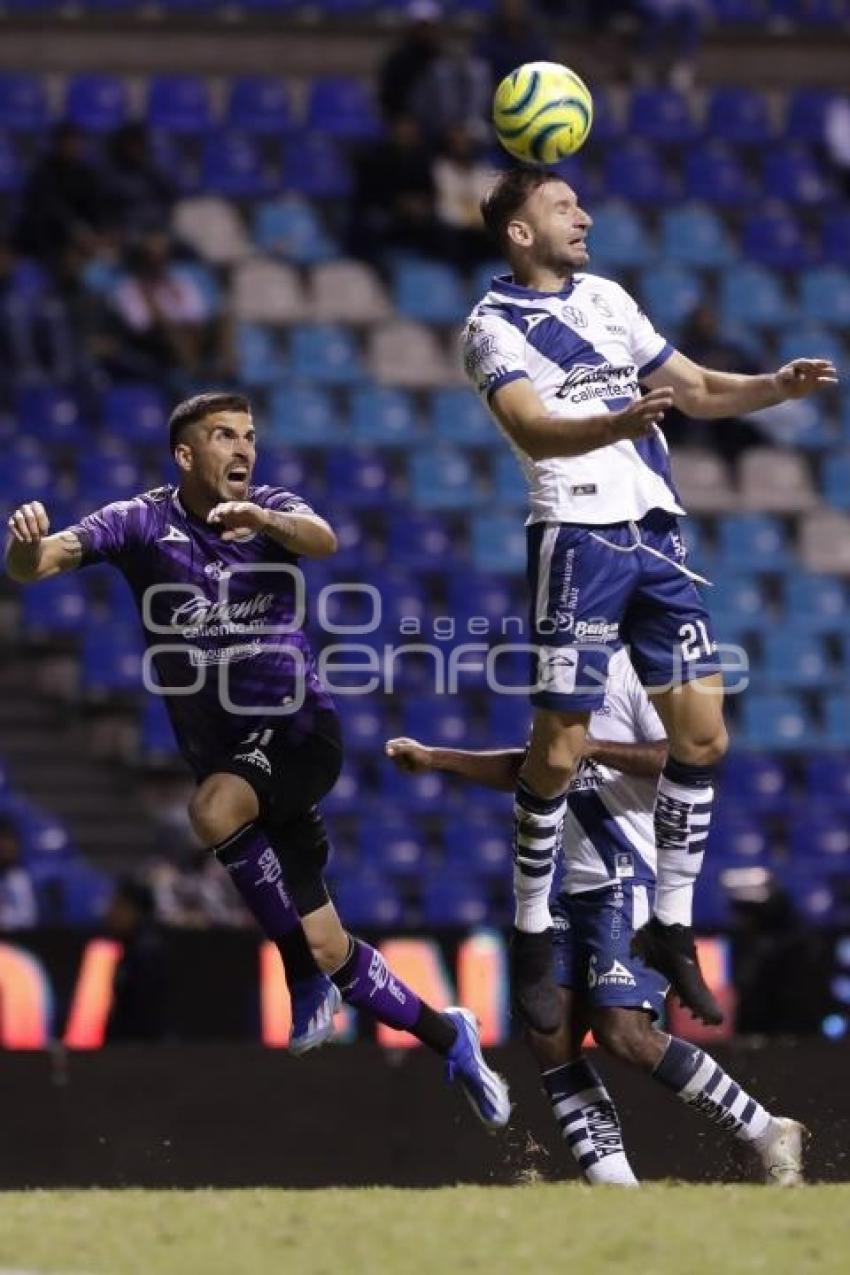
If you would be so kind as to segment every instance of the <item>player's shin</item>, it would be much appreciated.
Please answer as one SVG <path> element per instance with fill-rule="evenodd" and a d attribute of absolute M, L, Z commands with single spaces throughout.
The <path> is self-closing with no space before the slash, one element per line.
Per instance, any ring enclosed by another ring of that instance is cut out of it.
<path fill-rule="evenodd" d="M 639 1185 L 624 1150 L 619 1118 L 615 1105 L 601 1078 L 587 1058 L 581 1058 L 544 1072 L 542 1076 L 544 1086 L 552 1104 L 554 1116 L 562 1136 L 587 1182 L 594 1184 L 633 1186 Z"/>
<path fill-rule="evenodd" d="M 457 1030 L 451 1018 L 435 1011 L 418 997 L 409 987 L 394 975 L 381 954 L 363 940 L 349 936 L 349 952 L 343 964 L 329 975 L 345 1000 L 390 1027 L 409 1032 L 440 1054 L 447 1055 L 457 1036 Z"/>
<path fill-rule="evenodd" d="M 715 766 L 684 763 L 670 756 L 659 781 L 654 818 L 658 855 L 658 873 L 655 914 L 664 925 L 691 926 L 694 887 L 701 870 L 710 824 L 714 799 Z"/>

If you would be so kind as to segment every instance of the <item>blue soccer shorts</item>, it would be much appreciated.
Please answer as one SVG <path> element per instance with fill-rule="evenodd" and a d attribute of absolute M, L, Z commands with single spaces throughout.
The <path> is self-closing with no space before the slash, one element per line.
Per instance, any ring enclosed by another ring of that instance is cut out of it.
<path fill-rule="evenodd" d="M 656 509 L 640 520 L 595 527 L 575 524 L 538 523 L 528 527 L 528 575 L 531 603 L 531 633 L 536 652 L 531 701 L 534 706 L 565 712 L 591 712 L 603 707 L 610 655 L 625 644 L 643 686 L 654 689 L 670 687 L 717 672 L 720 664 L 710 620 L 695 581 L 685 567 L 685 550 L 676 517 Z"/>
<path fill-rule="evenodd" d="M 624 880 L 593 890 L 571 895 L 561 889 L 553 903 L 555 977 L 558 984 L 581 996 L 587 1005 L 597 1008 L 636 1008 L 649 1010 L 656 1019 L 662 1015 L 668 984 L 661 975 L 630 955 L 630 943 L 636 929 L 649 919 L 654 893 L 654 887 Z"/>

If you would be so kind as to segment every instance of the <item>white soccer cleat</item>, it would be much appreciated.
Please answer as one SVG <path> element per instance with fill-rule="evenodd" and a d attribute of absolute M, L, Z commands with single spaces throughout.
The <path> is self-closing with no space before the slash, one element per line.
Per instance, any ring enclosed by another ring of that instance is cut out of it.
<path fill-rule="evenodd" d="M 803 1185 L 803 1145 L 808 1132 L 803 1124 L 788 1117 L 773 1117 L 767 1131 L 754 1145 L 763 1166 L 765 1182 L 770 1185 L 784 1187 Z"/>

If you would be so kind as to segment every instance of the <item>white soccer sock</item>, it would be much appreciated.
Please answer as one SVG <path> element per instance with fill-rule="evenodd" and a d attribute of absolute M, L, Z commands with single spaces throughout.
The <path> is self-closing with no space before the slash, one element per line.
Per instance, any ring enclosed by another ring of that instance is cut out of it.
<path fill-rule="evenodd" d="M 689 765 L 670 758 L 659 781 L 654 820 L 658 855 L 655 915 L 663 924 L 692 926 L 693 893 L 695 884 L 701 870 L 710 825 L 714 794 L 711 781 L 714 768 Z"/>
<path fill-rule="evenodd" d="M 515 794 L 513 848 L 514 860 L 515 928 L 525 933 L 539 933 L 549 928 L 552 922 L 549 906 L 549 897 L 558 849 L 561 840 L 566 801 L 566 794 L 552 799 L 541 798 L 520 781 Z"/>
<path fill-rule="evenodd" d="M 743 1141 L 756 1142 L 763 1138 L 773 1121 L 770 1113 L 736 1083 L 711 1056 L 697 1047 L 675 1037 L 671 1037 L 665 1054 L 653 1072 L 653 1077 L 674 1091 L 684 1102 L 702 1112 L 717 1125 Z"/>
<path fill-rule="evenodd" d="M 602 1080 L 588 1059 L 582 1058 L 543 1073 L 543 1082 L 552 1104 L 555 1117 L 562 1135 L 586 1180 L 592 1184 L 639 1186 L 625 1153 L 617 1110 Z"/>

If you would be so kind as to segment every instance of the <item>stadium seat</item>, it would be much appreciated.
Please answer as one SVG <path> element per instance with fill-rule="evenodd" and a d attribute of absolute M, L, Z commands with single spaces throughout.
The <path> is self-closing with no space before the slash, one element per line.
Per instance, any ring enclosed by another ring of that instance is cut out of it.
<path fill-rule="evenodd" d="M 451 365 L 434 333 L 423 324 L 397 319 L 380 325 L 371 332 L 369 338 L 368 364 L 373 377 L 378 383 L 406 388 L 442 388 L 460 380 L 460 371 Z"/>
<path fill-rule="evenodd" d="M 336 703 L 341 719 L 343 736 L 346 750 L 356 754 L 379 756 L 383 751 L 383 746 L 390 733 L 384 714 L 376 704 L 369 702 L 362 697 L 351 697 L 341 696 Z"/>
<path fill-rule="evenodd" d="M 381 876 L 388 875 L 395 881 L 412 880 L 417 881 L 426 869 L 426 846 L 418 828 L 408 818 L 379 821 L 366 820 L 362 822 L 358 839 L 358 862 L 367 871 L 374 871 Z"/>
<path fill-rule="evenodd" d="M 83 685 L 87 695 L 101 699 L 119 693 L 142 694 L 140 638 L 139 630 L 115 624 L 90 625 L 86 630 L 82 650 L 81 669 Z"/>
<path fill-rule="evenodd" d="M 352 385 L 363 379 L 358 349 L 351 332 L 341 325 L 317 324 L 293 328 L 290 341 L 290 371 L 293 378 L 324 385 Z"/>
<path fill-rule="evenodd" d="M 0 75 L 0 129 L 7 129 L 16 133 L 38 133 L 46 127 L 49 118 L 47 97 L 44 82 L 39 75 L 22 72 L 5 72 Z"/>
<path fill-rule="evenodd" d="M 736 151 L 719 141 L 710 141 L 696 147 L 689 147 L 685 158 L 684 169 L 685 194 L 688 199 L 696 200 L 723 207 L 736 209 L 749 203 L 752 196 L 752 183 L 745 170 Z"/>
<path fill-rule="evenodd" d="M 239 379 L 245 386 L 258 387 L 272 385 L 281 379 L 284 362 L 283 350 L 279 344 L 275 330 L 267 325 L 241 322 L 236 325 L 234 337 L 235 351 Z"/>
<path fill-rule="evenodd" d="M 288 196 L 281 199 L 260 204 L 254 211 L 252 237 L 257 246 L 267 252 L 287 258 L 301 265 L 312 265 L 337 256 L 337 247 L 325 230 L 312 205 L 304 199 Z"/>
<path fill-rule="evenodd" d="M 835 672 L 828 661 L 822 641 L 817 635 L 806 635 L 791 631 L 775 631 L 762 635 L 762 660 L 759 670 L 760 677 L 773 687 L 800 690 L 826 690 L 835 683 Z"/>
<path fill-rule="evenodd" d="M 337 260 L 316 266 L 311 272 L 310 290 L 312 310 L 318 322 L 342 322 L 360 325 L 380 322 L 390 317 L 392 309 L 384 287 L 375 270 L 364 262 Z"/>
<path fill-rule="evenodd" d="M 233 204 L 217 196 L 205 195 L 181 199 L 176 206 L 173 221 L 174 229 L 178 239 L 188 246 L 203 260 L 217 266 L 227 266 L 243 260 L 251 251 L 251 244 L 238 211 Z"/>
<path fill-rule="evenodd" d="M 245 322 L 287 324 L 296 323 L 309 317 L 307 301 L 299 276 L 294 268 L 267 257 L 256 256 L 238 264 L 232 272 L 231 281 L 232 308 L 237 319 Z M 312 376 L 316 365 L 311 364 L 310 370 L 299 375 Z"/>
<path fill-rule="evenodd" d="M 835 267 L 824 267 L 803 273 L 800 280 L 800 301 L 803 318 L 808 322 L 833 327 L 847 327 L 850 323 L 850 271 L 839 269 Z"/>
<path fill-rule="evenodd" d="M 166 707 L 166 701 L 162 696 L 148 695 L 145 700 L 141 718 L 139 744 L 141 757 L 148 765 L 154 765 L 171 763 L 177 754 L 177 745 Z"/>
<path fill-rule="evenodd" d="M 782 514 L 801 513 L 819 504 L 808 464 L 798 452 L 783 451 L 775 447 L 766 446 L 749 448 L 741 455 L 738 465 L 738 479 L 741 509 L 756 512 L 772 512 Z"/>
<path fill-rule="evenodd" d="M 738 630 L 760 631 L 768 609 L 765 591 L 757 576 L 727 571 L 722 573 L 705 596 L 712 618 L 719 627 L 723 621 L 729 621 Z"/>
<path fill-rule="evenodd" d="M 474 564 L 477 570 L 502 574 L 524 572 L 526 567 L 526 540 L 524 526 L 515 516 L 497 514 L 476 516 L 471 523 L 471 551 Z"/>
<path fill-rule="evenodd" d="M 721 277 L 720 290 L 720 303 L 721 319 L 724 324 L 755 324 L 767 327 L 778 327 L 787 321 L 790 311 L 789 301 L 783 288 L 776 276 L 765 268 L 754 264 L 743 264 L 726 270 Z"/>
<path fill-rule="evenodd" d="M 406 568 L 424 571 L 442 570 L 452 553 L 451 530 L 445 518 L 438 515 L 406 511 L 395 515 L 390 520 L 387 532 L 387 540 L 390 547 L 393 561 Z"/>
<path fill-rule="evenodd" d="M 765 17 L 766 0 L 713 0 L 712 7 L 717 20 L 721 23 L 739 23 L 755 25 L 761 23 Z"/>
<path fill-rule="evenodd" d="M 850 827 L 848 827 L 846 810 L 834 810 L 827 808 L 808 805 L 789 822 L 789 845 L 792 857 L 801 860 L 820 860 L 820 867 L 830 866 L 845 873 L 850 871 Z"/>
<path fill-rule="evenodd" d="M 25 171 L 17 145 L 11 136 L 4 134 L 0 134 L 0 195 L 11 195 L 16 194 L 22 189 L 25 179 Z"/>
<path fill-rule="evenodd" d="M 316 386 L 284 384 L 274 389 L 269 399 L 268 424 L 272 440 L 279 443 L 287 442 L 298 447 L 333 446 L 345 442 L 347 435 L 327 391 Z"/>
<path fill-rule="evenodd" d="M 844 361 L 844 349 L 839 339 L 827 329 L 809 325 L 800 325 L 789 329 L 781 335 L 777 351 L 777 356 L 780 364 L 799 357 L 831 359 L 840 369 Z"/>
<path fill-rule="evenodd" d="M 770 150 L 765 157 L 762 172 L 764 192 L 767 197 L 785 201 L 791 204 L 807 206 L 822 203 L 827 197 L 829 190 L 823 171 L 808 148 L 797 146 L 785 146 Z"/>
<path fill-rule="evenodd" d="M 798 548 L 799 559 L 809 572 L 842 575 L 850 575 L 850 519 L 846 514 L 832 510 L 821 510 L 805 516 L 801 521 Z"/>
<path fill-rule="evenodd" d="M 710 97 L 705 130 L 708 137 L 735 144 L 746 144 L 756 146 L 767 146 L 772 139 L 774 132 L 770 121 L 767 101 L 761 93 L 753 89 L 724 87 L 714 90 Z"/>
<path fill-rule="evenodd" d="M 492 496 L 499 511 L 517 510 L 520 518 L 526 512 L 528 501 L 528 486 L 519 464 L 514 454 L 506 449 L 501 449 L 492 456 L 490 474 L 492 486 Z"/>
<path fill-rule="evenodd" d="M 237 200 L 258 199 L 271 194 L 280 188 L 282 179 L 279 166 L 266 163 L 259 146 L 251 135 L 243 131 L 229 129 L 208 134 L 204 143 L 201 164 L 200 188 L 203 192 Z"/>
<path fill-rule="evenodd" d="M 65 116 L 82 129 L 99 134 L 107 133 L 121 126 L 128 118 L 128 100 L 126 82 L 117 76 L 98 73 L 75 75 L 68 83 L 65 105 Z"/>
<path fill-rule="evenodd" d="M 79 457 L 76 468 L 77 490 L 80 498 L 93 507 L 116 500 L 124 500 L 133 498 L 144 487 L 141 468 L 130 454 L 109 456 L 95 451 L 86 451 Z"/>
<path fill-rule="evenodd" d="M 423 918 L 426 924 L 437 927 L 446 926 L 476 927 L 485 923 L 488 917 L 488 903 L 486 895 L 480 885 L 464 876 L 440 872 L 429 880 L 423 892 Z"/>
<path fill-rule="evenodd" d="M 429 771 L 412 775 L 400 771 L 388 759 L 380 765 L 379 792 L 385 806 L 390 812 L 407 808 L 435 813 L 441 812 L 449 800 L 446 777 L 439 772 Z"/>
<path fill-rule="evenodd" d="M 671 463 L 674 480 L 684 506 L 693 516 L 701 513 L 714 514 L 737 508 L 738 500 L 734 482 L 728 466 L 717 453 L 706 448 L 684 447 L 671 450 Z M 686 529 L 692 525 L 689 518 Z"/>
<path fill-rule="evenodd" d="M 825 698 L 823 705 L 824 723 L 824 744 L 831 748 L 850 750 L 850 694 L 844 693 L 833 693 Z"/>
<path fill-rule="evenodd" d="M 842 581 L 834 576 L 809 574 L 794 570 L 785 580 L 785 616 L 787 621 L 799 630 L 807 629 L 811 631 L 826 634 L 843 632 L 847 630 L 850 612 L 846 587 Z"/>
<path fill-rule="evenodd" d="M 844 451 L 829 455 L 824 460 L 821 478 L 821 487 L 825 500 L 834 507 L 845 510 L 850 510 L 850 451 Z"/>
<path fill-rule="evenodd" d="M 427 510 L 466 510 L 480 503 L 481 495 L 477 489 L 474 470 L 469 460 L 462 451 L 448 446 L 436 447 L 428 446 L 413 453 L 409 462 L 409 476 L 413 503 L 417 508 Z"/>
<path fill-rule="evenodd" d="M 149 85 L 147 111 L 148 122 L 154 128 L 161 128 L 177 134 L 196 134 L 204 132 L 213 125 L 213 115 L 209 92 L 206 83 L 199 76 L 176 74 L 163 74 L 153 77 Z"/>
<path fill-rule="evenodd" d="M 258 135 L 280 136 L 294 128 L 293 110 L 288 86 L 284 80 L 271 76 L 240 76 L 231 81 L 229 96 L 227 121 L 230 126 Z"/>
<path fill-rule="evenodd" d="M 334 887 L 335 904 L 343 922 L 355 929 L 362 927 L 395 927 L 401 924 L 403 917 L 403 907 L 396 888 L 381 874 L 361 870 L 354 874 L 346 874 L 336 879 Z"/>
<path fill-rule="evenodd" d="M 666 169 L 656 147 L 645 141 L 637 139 L 620 143 L 610 149 L 607 154 L 604 169 L 606 189 L 613 195 L 638 205 L 655 206 L 675 199 L 677 194 L 676 183 Z"/>
<path fill-rule="evenodd" d="M 405 391 L 383 387 L 369 387 L 353 391 L 351 398 L 351 428 L 353 440 L 359 443 L 388 447 L 409 447 L 414 446 L 420 433 L 413 400 Z"/>
<path fill-rule="evenodd" d="M 402 733 L 426 743 L 449 748 L 469 748 L 472 725 L 462 700 L 456 695 L 444 695 L 421 700 L 412 700 L 405 703 L 403 710 Z"/>
<path fill-rule="evenodd" d="M 692 118 L 688 101 L 684 95 L 671 88 L 643 88 L 635 90 L 632 94 L 627 127 L 629 136 L 641 137 L 655 143 L 685 144 L 697 137 L 697 129 Z"/>
<path fill-rule="evenodd" d="M 164 443 L 167 419 L 165 405 L 159 390 L 149 385 L 128 383 L 111 387 L 105 392 L 102 402 L 103 424 L 109 433 L 135 444 L 160 446 Z"/>
<path fill-rule="evenodd" d="M 464 575 L 451 578 L 448 583 L 447 599 L 449 613 L 454 616 L 459 626 L 466 629 L 471 619 L 486 620 L 489 633 L 497 637 L 504 632 L 512 637 L 522 637 L 525 629 L 528 609 L 523 587 L 511 576 L 488 575 Z M 503 624 L 508 617 L 516 617 L 522 621 L 522 632 L 518 632 L 516 623 Z"/>
<path fill-rule="evenodd" d="M 79 580 L 73 576 L 61 576 L 55 579 L 44 581 L 38 589 L 27 589 L 23 591 L 21 601 L 21 622 L 28 637 L 42 639 L 61 634 L 78 633 L 85 628 L 87 617 L 87 599 Z"/>
<path fill-rule="evenodd" d="M 510 878 L 512 859 L 509 834 L 506 830 L 506 823 L 490 819 L 465 819 L 458 822 L 451 820 L 447 822 L 443 836 L 445 867 L 449 873 L 473 874 L 478 878 Z M 511 801 L 507 795 L 506 806 Z"/>
<path fill-rule="evenodd" d="M 642 267 L 654 256 L 654 247 L 641 218 L 623 202 L 609 201 L 594 209 L 593 218 L 594 223 L 590 233 L 590 245 L 594 260 L 613 267 Z"/>
<path fill-rule="evenodd" d="M 742 236 L 742 249 L 745 256 L 763 265 L 779 270 L 796 271 L 810 262 L 811 254 L 800 224 L 797 219 L 783 209 L 771 209 L 766 212 L 759 213 L 748 218 L 743 227 Z"/>
<path fill-rule="evenodd" d="M 0 492 L 10 508 L 22 500 L 40 499 L 44 502 L 50 501 L 52 508 L 55 485 L 55 476 L 52 466 L 41 455 L 19 459 L 6 473 L 0 474 Z"/>
<path fill-rule="evenodd" d="M 79 405 L 73 395 L 65 391 L 47 386 L 33 386 L 20 391 L 15 397 L 15 413 L 22 429 L 31 432 L 47 444 L 72 446 L 84 442 L 85 434 L 80 415 Z"/>
<path fill-rule="evenodd" d="M 329 454 L 326 463 L 326 478 L 329 502 L 333 505 L 339 500 L 356 509 L 379 509 L 386 506 L 390 484 L 389 474 L 386 460 L 381 449 L 361 447 L 350 451 L 344 449 L 336 450 Z"/>
<path fill-rule="evenodd" d="M 750 571 L 781 571 L 789 565 L 789 553 L 782 524 L 778 519 L 764 514 L 736 514 L 723 516 L 718 522 L 718 550 L 722 569 L 735 570 L 744 561 Z"/>
<path fill-rule="evenodd" d="M 511 274 L 510 268 L 504 260 L 495 258 L 474 267 L 471 276 L 469 295 L 471 305 L 476 303 L 491 289 L 494 278 L 503 277 Z M 604 207 L 600 206 L 594 209 L 594 227 L 596 223 L 596 214 Z"/>
<path fill-rule="evenodd" d="M 821 223 L 821 252 L 824 260 L 829 263 L 850 268 L 850 212 L 844 211 L 828 212 Z"/>
<path fill-rule="evenodd" d="M 593 99 L 593 137 L 595 142 L 602 143 L 607 143 L 616 141 L 622 137 L 624 129 L 613 95 L 605 85 L 597 83 L 594 87 Z"/>
<path fill-rule="evenodd" d="M 712 866 L 716 868 L 718 859 L 743 865 L 768 864 L 770 860 L 770 843 L 762 821 L 755 813 L 723 801 L 716 811 L 710 827 L 706 851 Z"/>
<path fill-rule="evenodd" d="M 431 427 L 438 438 L 447 443 L 462 446 L 478 447 L 491 446 L 496 436 L 494 424 L 482 402 L 467 390 L 458 388 L 438 390 L 431 397 Z"/>
<path fill-rule="evenodd" d="M 698 268 L 716 268 L 730 264 L 735 255 L 724 226 L 713 210 L 698 203 L 692 203 L 666 211 L 661 218 L 661 249 L 664 259 Z"/>
<path fill-rule="evenodd" d="M 343 198 L 350 194 L 352 183 L 351 171 L 346 156 L 335 139 L 323 133 L 313 133 L 296 135 L 284 142 L 283 179 L 285 188 L 315 199 L 330 199 Z"/>
<path fill-rule="evenodd" d="M 785 127 L 786 136 L 794 142 L 822 144 L 825 137 L 825 123 L 826 113 L 830 103 L 834 98 L 834 93 L 821 89 L 799 89 L 789 96 L 787 104 Z"/>
<path fill-rule="evenodd" d="M 804 750 L 818 746 L 819 738 L 810 715 L 799 698 L 793 695 L 770 692 L 748 691 L 743 697 L 739 727 L 733 737 L 733 742 L 740 746 L 766 751 Z"/>
<path fill-rule="evenodd" d="M 676 329 L 705 299 L 705 288 L 699 276 L 694 272 L 676 264 L 663 264 L 644 270 L 640 278 L 639 293 L 648 311 L 660 329 Z"/>
<path fill-rule="evenodd" d="M 321 76 L 313 80 L 310 90 L 307 111 L 307 124 L 309 128 L 333 137 L 363 141 L 373 139 L 381 133 L 381 125 L 370 90 L 363 82 L 346 76 Z"/>
<path fill-rule="evenodd" d="M 720 810 L 728 799 L 734 806 L 762 815 L 774 815 L 783 814 L 793 802 L 788 770 L 781 759 L 768 753 L 764 754 L 736 751 L 724 762 L 719 782 Z"/>
<path fill-rule="evenodd" d="M 805 793 L 806 801 L 813 805 L 830 806 L 844 812 L 845 818 L 850 805 L 850 754 L 822 752 L 807 761 L 805 773 L 806 788 Z"/>
<path fill-rule="evenodd" d="M 461 281 L 453 269 L 446 264 L 427 261 L 411 260 L 400 263 L 396 269 L 394 283 L 394 304 L 398 312 L 410 319 L 427 323 L 444 324 L 460 323 L 466 315 L 469 307 Z"/>

